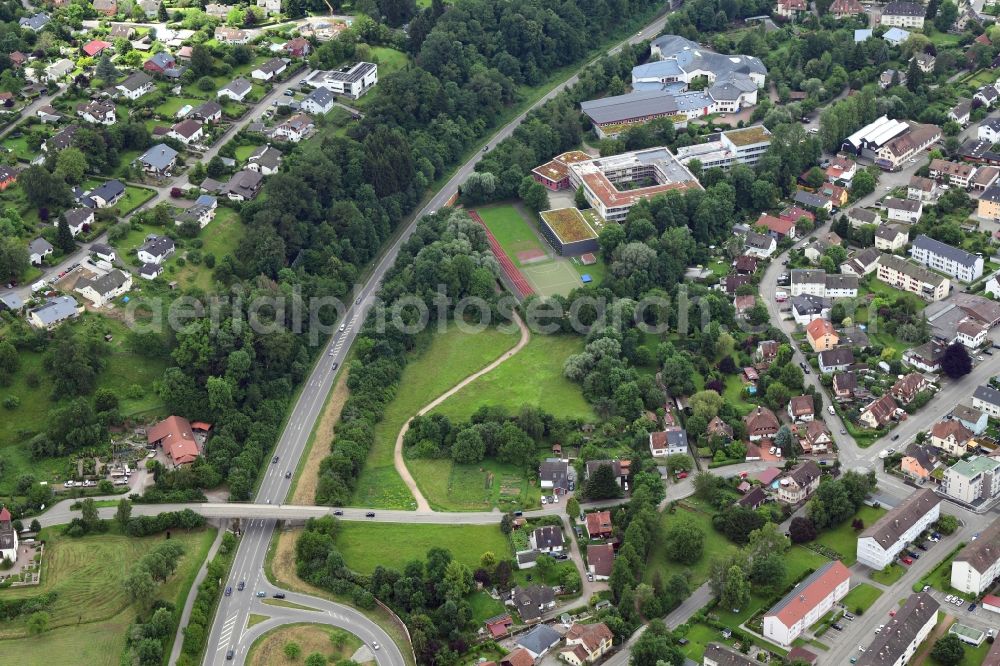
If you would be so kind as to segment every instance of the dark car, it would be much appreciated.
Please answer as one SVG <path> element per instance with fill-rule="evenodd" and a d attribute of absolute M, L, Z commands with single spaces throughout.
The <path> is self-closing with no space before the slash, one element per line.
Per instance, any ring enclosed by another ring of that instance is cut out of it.
<path fill-rule="evenodd" d="M 245 588 L 245 583 L 244 581 L 240 581 L 237 587 L 238 592 L 239 591 L 243 591 Z"/>
<path fill-rule="evenodd" d="M 272 460 L 272 464 L 275 464 L 279 462 L 279 456 L 277 455 L 275 455 Z"/>
<path fill-rule="evenodd" d="M 292 475 L 291 471 L 287 471 L 285 475 L 286 480 L 287 479 L 290 479 Z"/>
<path fill-rule="evenodd" d="M 369 518 L 374 518 L 375 516 L 375 512 L 371 511 L 370 511 L 366 513 L 366 517 Z"/>
<path fill-rule="evenodd" d="M 280 592 L 272 594 L 273 598 L 278 599 L 284 599 L 286 595 L 285 594 L 285 593 Z"/>
<path fill-rule="evenodd" d="M 226 654 L 226 660 L 233 660 L 234 656 L 234 651 L 233 649 L 229 649 Z"/>
<path fill-rule="evenodd" d="M 892 436 L 891 440 L 894 441 L 898 440 L 900 437 L 901 436 L 897 433 Z"/>
<path fill-rule="evenodd" d="M 343 511 L 341 510 L 336 510 L 333 512 L 335 516 L 343 516 Z"/>
<path fill-rule="evenodd" d="M 838 631 L 843 631 L 843 626 L 838 623 L 835 623 L 831 625 L 832 628 Z"/>
<path fill-rule="evenodd" d="M 923 551 L 927 551 L 927 547 L 924 543 L 920 543 L 916 545 L 916 548 Z"/>
<path fill-rule="evenodd" d="M 331 369 L 335 371 L 339 367 L 339 363 L 335 362 L 334 362 Z"/>
<path fill-rule="evenodd" d="M 554 555 L 554 559 L 562 561 L 568 559 L 569 557 L 568 555 L 561 553 Z"/>
<path fill-rule="evenodd" d="M 972 612 L 973 610 L 974 612 L 977 607 L 977 605 L 976 603 L 972 603 L 968 608 L 968 611 Z"/>
<path fill-rule="evenodd" d="M 225 591 L 225 596 L 231 596 L 232 592 L 232 587 L 228 585 Z"/>

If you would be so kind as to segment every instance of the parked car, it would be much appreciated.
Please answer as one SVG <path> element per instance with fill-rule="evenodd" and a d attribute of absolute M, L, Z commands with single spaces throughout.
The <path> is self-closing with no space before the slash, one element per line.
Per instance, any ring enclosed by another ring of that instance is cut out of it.
<path fill-rule="evenodd" d="M 968 611 L 971 612 L 975 611 L 976 607 L 977 609 L 977 605 L 976 603 L 972 603 L 968 608 Z"/>
<path fill-rule="evenodd" d="M 902 562 L 907 565 L 911 565 L 913 562 L 912 558 L 905 556 L 901 558 Z"/>
<path fill-rule="evenodd" d="M 850 621 L 852 621 L 855 619 L 855 615 L 849 612 L 845 612 L 844 614 L 844 618 Z"/>
<path fill-rule="evenodd" d="M 838 623 L 835 623 L 831 625 L 832 628 L 838 631 L 843 631 L 843 626 Z"/>

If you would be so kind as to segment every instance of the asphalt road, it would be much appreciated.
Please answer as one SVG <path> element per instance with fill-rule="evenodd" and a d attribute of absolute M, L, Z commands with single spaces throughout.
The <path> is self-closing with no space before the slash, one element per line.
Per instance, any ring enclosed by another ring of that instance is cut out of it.
<path fill-rule="evenodd" d="M 292 411 L 275 451 L 280 458 L 280 464 L 269 466 L 256 497 L 257 502 L 281 503 L 288 493 L 290 481 L 285 479 L 284 470 L 294 470 L 334 382 L 333 363 L 342 363 L 356 336 L 364 314 L 385 274 L 394 263 L 402 245 L 413 232 L 419 219 L 443 207 L 473 171 L 483 154 L 477 151 L 415 215 L 386 251 L 356 295 L 361 299 L 361 303 L 353 306 L 345 315 L 346 331 L 331 340 L 317 362 Z M 227 650 L 233 649 L 238 659 L 243 659 L 251 643 L 243 632 L 255 598 L 247 593 L 235 594 L 220 603 L 209 637 L 205 664 L 225 664 Z M 246 528 L 234 562 L 231 580 L 242 579 L 247 581 L 248 589 L 259 589 L 266 579 L 262 569 L 274 523 L 269 520 L 252 521 Z M 511 134 L 523 121 L 529 112 L 541 105 L 575 82 L 578 77 L 574 75 L 541 98 L 496 133 L 483 147 L 487 150 Z M 656 36 L 665 24 L 665 15 L 658 18 L 627 41 L 634 43 Z M 356 635 L 365 632 L 376 634 L 382 630 L 362 616 L 351 629 Z M 461 513 L 453 522 L 465 522 L 469 517 Z M 412 512 L 404 520 L 412 523 Z M 379 661 L 396 666 L 395 661 Z M 351 609 L 338 606 L 345 613 Z"/>

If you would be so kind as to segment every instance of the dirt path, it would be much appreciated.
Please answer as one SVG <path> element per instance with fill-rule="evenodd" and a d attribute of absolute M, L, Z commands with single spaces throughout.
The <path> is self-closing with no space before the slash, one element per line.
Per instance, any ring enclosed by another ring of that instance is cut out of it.
<path fill-rule="evenodd" d="M 530 339 L 530 331 L 515 311 L 513 317 L 520 330 L 520 339 L 516 345 L 487 366 L 462 380 L 450 389 L 419 410 L 415 416 L 421 416 L 435 408 L 449 398 L 480 377 L 492 371 L 524 348 Z M 422 494 L 405 463 L 403 455 L 403 440 L 410 426 L 411 418 L 403 425 L 396 439 L 394 453 L 394 467 L 416 500 L 418 511 L 432 511 L 426 499 Z"/>

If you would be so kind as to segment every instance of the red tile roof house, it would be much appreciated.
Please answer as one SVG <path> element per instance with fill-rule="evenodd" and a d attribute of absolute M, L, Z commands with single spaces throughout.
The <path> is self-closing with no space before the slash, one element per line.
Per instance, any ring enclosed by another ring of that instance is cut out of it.
<path fill-rule="evenodd" d="M 609 578 L 612 571 L 614 559 L 614 548 L 611 543 L 596 545 L 588 545 L 586 554 L 588 567 L 588 571 L 594 575 L 595 580 L 605 580 Z"/>
<path fill-rule="evenodd" d="M 775 359 L 779 345 L 778 341 L 769 340 L 758 342 L 757 349 L 755 355 L 755 360 L 760 363 L 769 364 Z"/>
<path fill-rule="evenodd" d="M 805 630 L 817 621 L 848 593 L 850 584 L 850 572 L 838 559 L 826 564 L 800 583 L 770 610 L 764 615 L 763 624 L 764 637 L 782 646 L 788 647 Z"/>
<path fill-rule="evenodd" d="M 195 461 L 200 455 L 200 449 L 192 430 L 190 423 L 184 418 L 177 416 L 170 416 L 147 430 L 147 443 L 152 446 L 161 446 L 165 452 L 170 458 L 174 466 L 191 463 Z"/>
<path fill-rule="evenodd" d="M 910 373 L 897 381 L 891 388 L 890 393 L 896 400 L 905 405 L 909 404 L 920 392 L 927 389 L 930 385 L 924 376 L 918 373 Z"/>
<path fill-rule="evenodd" d="M 612 534 L 612 520 L 610 511 L 599 511 L 586 514 L 586 527 L 588 534 L 591 539 L 595 539 L 610 538 Z"/>
<path fill-rule="evenodd" d="M 801 395 L 793 397 L 789 400 L 787 411 L 790 418 L 795 422 L 808 422 L 813 420 L 815 415 L 813 395 Z"/>
<path fill-rule="evenodd" d="M 759 405 L 755 410 L 749 413 L 744 419 L 746 426 L 747 435 L 750 441 L 758 441 L 766 437 L 773 437 L 777 432 L 779 428 L 779 423 L 777 418 L 772 411 Z"/>
<path fill-rule="evenodd" d="M 509 633 L 513 625 L 513 621 L 510 614 L 503 614 L 487 619 L 485 623 L 486 628 L 492 638 L 497 639 L 502 638 Z"/>
<path fill-rule="evenodd" d="M 534 659 L 526 649 L 522 648 L 518 648 L 513 651 L 501 659 L 500 666 L 534 666 Z"/>
<path fill-rule="evenodd" d="M 309 41 L 301 37 L 297 37 L 287 42 L 284 47 L 286 53 L 291 56 L 301 58 L 307 56 L 311 51 L 311 45 Z"/>
<path fill-rule="evenodd" d="M 810 460 L 801 464 L 783 476 L 779 482 L 778 495 L 779 500 L 791 504 L 796 504 L 805 500 L 818 488 L 822 475 L 821 468 L 814 462 Z"/>
<path fill-rule="evenodd" d="M 792 205 L 784 209 L 779 213 L 778 217 L 783 220 L 794 222 L 798 222 L 801 218 L 807 218 L 810 222 L 815 223 L 815 214 L 806 209 L 796 205 Z"/>
<path fill-rule="evenodd" d="M 611 649 L 613 641 L 613 635 L 609 628 L 603 623 L 583 624 L 574 623 L 564 636 L 567 648 L 560 652 L 560 657 L 574 666 L 580 666 L 585 663 L 593 663 Z"/>
<path fill-rule="evenodd" d="M 832 442 L 832 438 L 826 424 L 821 420 L 813 420 L 807 424 L 802 437 L 800 440 L 800 445 L 804 453 L 811 454 L 826 453 L 829 447 Z"/>
<path fill-rule="evenodd" d="M 898 407 L 891 395 L 886 394 L 870 403 L 862 412 L 859 418 L 859 422 L 863 425 L 869 428 L 876 429 L 887 425 L 891 420 L 893 415 Z"/>
<path fill-rule="evenodd" d="M 779 240 L 787 236 L 792 239 L 796 238 L 795 221 L 787 220 L 769 215 L 765 213 L 756 221 L 756 225 L 760 225 L 766 228 L 769 234 L 777 240 Z"/>

